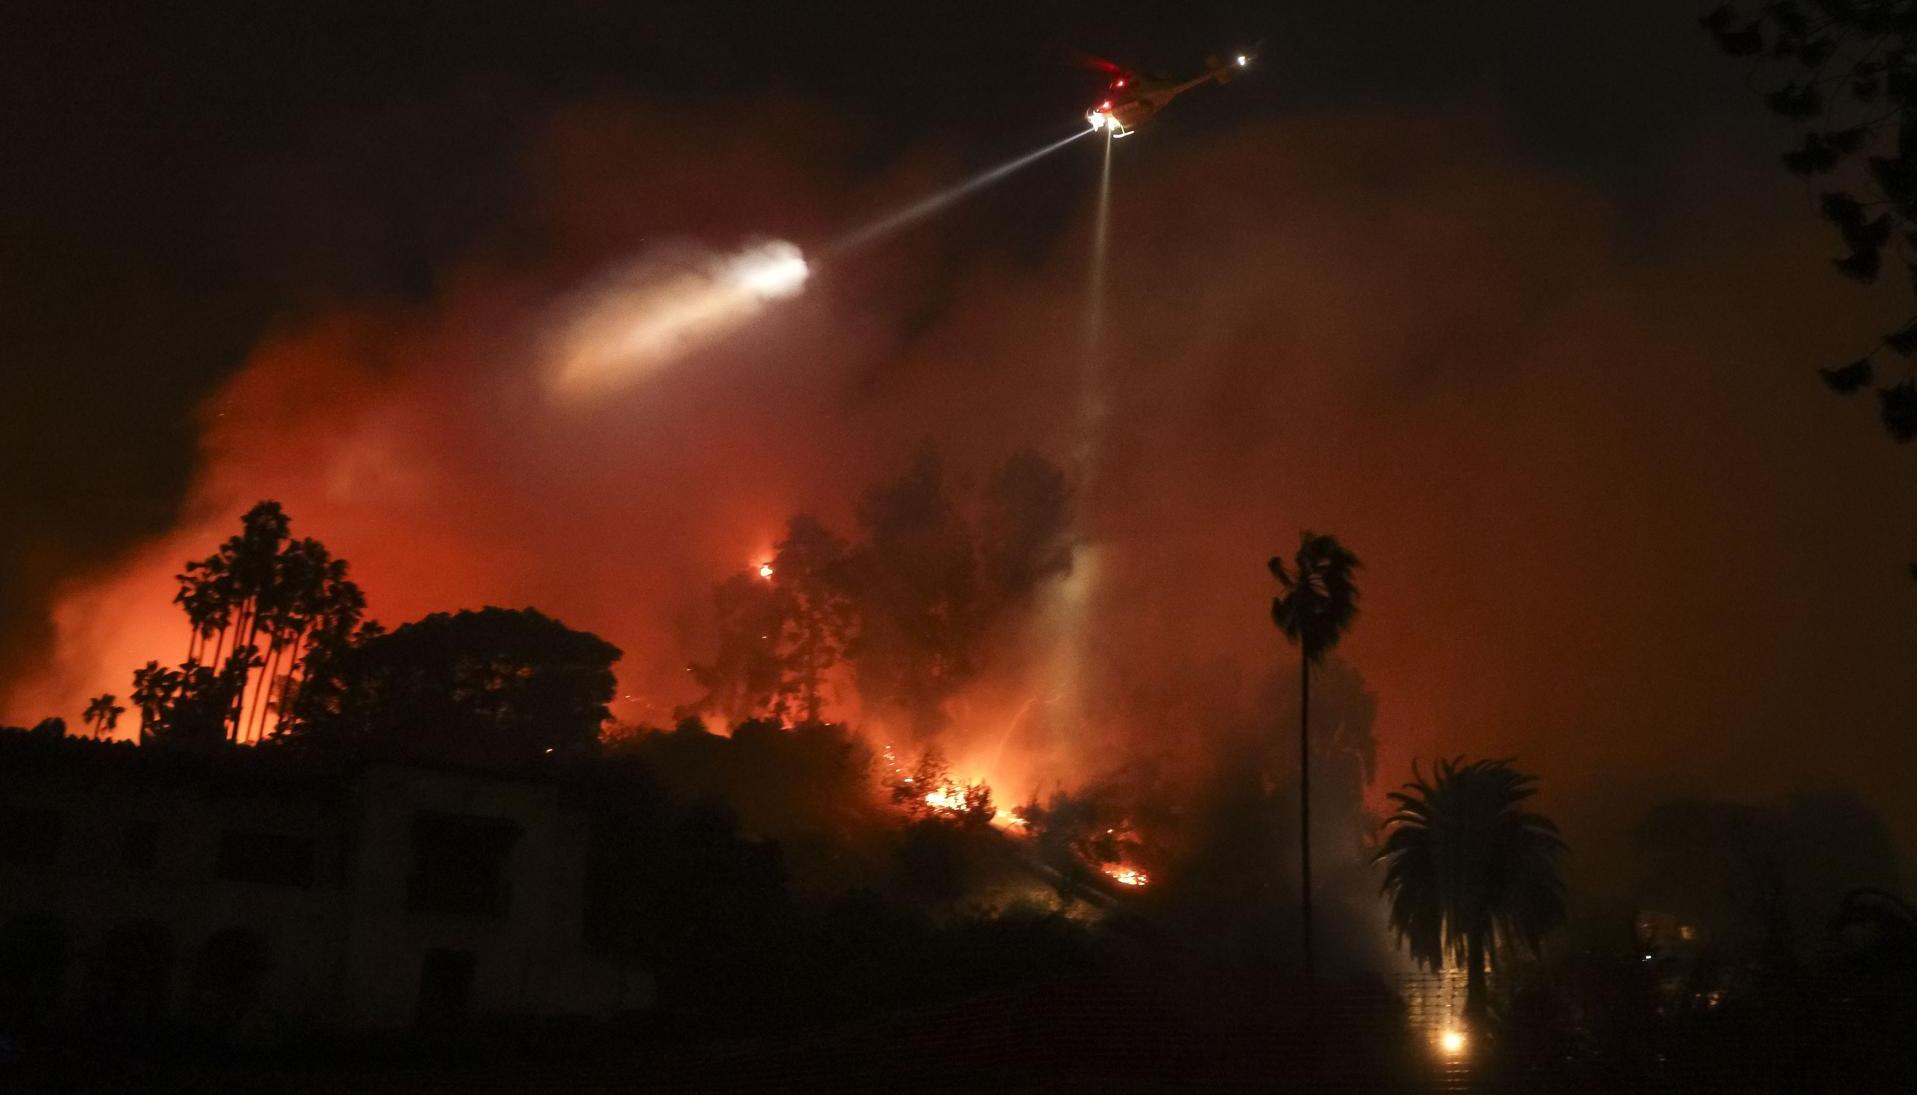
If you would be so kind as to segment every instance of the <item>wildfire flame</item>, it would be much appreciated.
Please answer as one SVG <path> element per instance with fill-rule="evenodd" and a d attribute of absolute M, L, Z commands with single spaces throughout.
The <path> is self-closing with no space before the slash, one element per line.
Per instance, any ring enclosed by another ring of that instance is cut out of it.
<path fill-rule="evenodd" d="M 1147 885 L 1151 879 L 1145 871 L 1127 865 L 1117 864 L 1104 865 L 1101 869 L 1108 877 L 1122 885 L 1133 887 L 1142 887 Z"/>
<path fill-rule="evenodd" d="M 923 800 L 927 805 L 935 809 L 950 810 L 963 810 L 966 805 L 965 793 L 957 784 L 946 784 L 924 795 Z"/>
<path fill-rule="evenodd" d="M 991 784 L 982 777 L 959 779 L 947 777 L 921 783 L 917 776 L 906 774 L 891 744 L 881 744 L 881 757 L 894 789 L 894 802 L 915 802 L 933 812 L 963 815 L 979 809 L 991 801 Z M 988 823 L 1005 833 L 1029 833 L 1029 822 L 1015 812 L 1001 807 L 994 807 Z"/>

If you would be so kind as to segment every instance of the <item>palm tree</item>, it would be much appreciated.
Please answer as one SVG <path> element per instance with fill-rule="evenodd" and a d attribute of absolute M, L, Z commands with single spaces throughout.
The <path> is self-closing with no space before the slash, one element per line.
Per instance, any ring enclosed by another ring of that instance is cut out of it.
<path fill-rule="evenodd" d="M 94 727 L 95 737 L 104 738 L 111 736 L 117 725 L 118 718 L 125 713 L 126 708 L 118 703 L 115 694 L 107 693 L 93 698 L 88 704 L 83 713 L 83 721 Z"/>
<path fill-rule="evenodd" d="M 1280 556 L 1271 558 L 1267 566 L 1282 588 L 1270 607 L 1274 623 L 1301 652 L 1300 743 L 1300 841 L 1302 937 L 1307 985 L 1315 981 L 1315 964 L 1312 933 L 1309 712 L 1310 666 L 1336 645 L 1356 616 L 1358 593 L 1353 577 L 1361 562 L 1332 536 L 1302 531 L 1301 542 L 1289 572 Z"/>
<path fill-rule="evenodd" d="M 175 599 L 189 617 L 188 657 L 173 696 L 166 695 L 157 676 L 135 698 L 147 720 L 158 726 L 167 721 L 161 708 L 202 699 L 218 703 L 227 740 L 255 744 L 266 736 L 270 720 L 276 733 L 290 723 L 308 654 L 319 643 L 352 634 L 366 605 L 343 560 L 335 559 L 318 540 L 290 538 L 290 519 L 278 502 L 262 501 L 242 516 L 242 533 L 229 537 L 209 558 L 186 563 Z M 195 692 L 201 686 L 221 689 L 219 696 Z M 206 668 L 208 675 L 188 671 L 193 666 Z M 161 717 L 146 717 L 149 706 Z"/>
<path fill-rule="evenodd" d="M 1447 956 L 1467 969 L 1466 1018 L 1479 1019 L 1487 1009 L 1487 966 L 1517 948 L 1536 955 L 1542 937 L 1564 919 L 1563 888 L 1556 861 L 1566 847 L 1551 820 L 1520 808 L 1535 791 L 1535 777 L 1517 772 L 1508 760 L 1482 760 L 1467 764 L 1461 758 L 1440 762 L 1429 784 L 1413 765 L 1414 780 L 1389 796 L 1398 808 L 1385 822 L 1390 832 L 1374 860 L 1386 864 L 1382 891 L 1390 902 L 1390 924 L 1415 961 L 1431 969 L 1442 968 Z"/>

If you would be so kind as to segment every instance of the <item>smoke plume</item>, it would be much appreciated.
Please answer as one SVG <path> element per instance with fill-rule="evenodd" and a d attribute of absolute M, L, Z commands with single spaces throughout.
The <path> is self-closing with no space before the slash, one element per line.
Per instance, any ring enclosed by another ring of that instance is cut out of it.
<path fill-rule="evenodd" d="M 1617 210 L 1580 185 L 1518 161 L 1467 119 L 1353 115 L 1266 122 L 1202 142 L 1139 137 L 1115 154 L 1101 375 L 1099 477 L 1085 489 L 995 470 L 1020 451 L 1074 468 L 1087 242 L 1101 148 L 1083 141 L 1021 173 L 1080 172 L 1087 199 L 1046 237 L 997 241 L 987 211 L 962 205 L 826 269 L 777 308 L 749 292 L 719 325 L 617 329 L 668 296 L 707 292 L 734 267 L 705 264 L 772 235 L 805 243 L 924 182 L 923 161 L 858 189 L 816 120 L 765 127 L 763 108 L 672 125 L 628 103 L 559 116 L 526 165 L 532 194 L 523 219 L 444 277 L 429 308 L 344 305 L 279 329 L 201 410 L 199 472 L 176 529 L 62 593 L 47 667 L 11 680 L 3 707 L 13 720 L 77 712 L 89 694 L 124 690 L 132 667 L 185 648 L 171 577 L 265 497 L 352 564 L 374 615 L 390 624 L 458 607 L 534 605 L 623 648 L 618 718 L 662 725 L 701 691 L 686 667 L 715 655 L 714 584 L 772 555 L 794 514 L 877 538 L 895 500 L 867 489 L 915 473 L 915 453 L 933 451 L 949 497 L 1001 499 L 984 567 L 1024 605 L 947 697 L 937 733 L 957 775 L 990 777 L 1007 802 L 1078 785 L 1144 757 L 1196 781 L 1248 725 L 1270 728 L 1274 751 L 1293 715 L 1260 689 L 1296 659 L 1268 622 L 1265 559 L 1307 527 L 1335 533 L 1363 557 L 1364 613 L 1341 650 L 1376 696 L 1377 790 L 1435 753 L 1518 754 L 1566 810 L 1656 777 L 1662 791 L 1693 778 L 1751 791 L 1846 779 L 1888 805 L 1907 761 L 1911 679 L 1902 663 L 1917 630 L 1897 575 L 1917 526 L 1859 498 L 1910 497 L 1867 431 L 1816 399 L 1804 365 L 1829 349 L 1787 315 L 1868 310 L 1817 271 L 1815 225 L 1782 244 L 1746 231 L 1774 194 L 1740 205 L 1686 189 L 1670 198 L 1688 224 L 1680 241 L 1629 245 Z M 1051 498 L 1072 489 L 1070 550 L 1049 553 Z M 660 240 L 697 240 L 662 282 Z M 1829 537 L 1854 545 L 1851 567 L 1826 566 Z M 1795 293 L 1788 309 L 1752 287 L 1780 285 Z"/>

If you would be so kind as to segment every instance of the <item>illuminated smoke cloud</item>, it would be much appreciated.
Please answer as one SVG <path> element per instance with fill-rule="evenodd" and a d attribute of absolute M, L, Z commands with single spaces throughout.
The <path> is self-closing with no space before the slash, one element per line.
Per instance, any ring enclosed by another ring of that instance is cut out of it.
<path fill-rule="evenodd" d="M 729 256 L 690 247 L 657 252 L 624 268 L 581 295 L 556 338 L 556 364 L 550 376 L 550 388 L 559 398 L 574 399 L 603 394 L 625 387 L 737 330 L 772 301 L 793 296 L 801 292 L 811 270 L 799 248 L 788 241 L 774 240 L 753 244 Z"/>
<path fill-rule="evenodd" d="M 1900 573 L 1909 538 L 1880 536 L 1845 567 L 1826 566 L 1830 532 L 1860 519 L 1829 482 L 1892 498 L 1909 484 L 1843 413 L 1806 414 L 1796 379 L 1829 347 L 1785 309 L 1751 310 L 1752 286 L 1793 286 L 1830 313 L 1868 324 L 1876 307 L 1814 269 L 1827 239 L 1813 222 L 1783 248 L 1704 184 L 1686 246 L 1637 254 L 1616 239 L 1617 210 L 1561 176 L 1520 167 L 1453 124 L 1396 116 L 1300 117 L 1186 145 L 1148 170 L 1115 174 L 1099 368 L 1097 476 L 1071 475 L 1079 547 L 1068 575 L 1037 587 L 1032 628 L 999 631 L 938 741 L 958 779 L 989 778 L 1003 804 L 1075 786 L 1136 754 L 1201 769 L 1233 734 L 1285 734 L 1292 707 L 1256 684 L 1297 664 L 1269 623 L 1266 559 L 1306 522 L 1335 531 L 1366 558 L 1365 618 L 1342 649 L 1378 697 L 1375 793 L 1436 753 L 1531 756 L 1553 794 L 1607 808 L 1653 752 L 1672 771 L 1709 772 L 1742 791 L 1838 773 L 1892 802 L 1899 765 L 1845 773 L 1826 755 L 1895 756 L 1909 729 L 1877 697 L 1916 638 L 1917 618 L 1873 576 Z M 183 656 L 185 630 L 173 597 L 181 561 L 207 554 L 250 504 L 271 497 L 345 559 L 388 626 L 444 609 L 532 605 L 622 647 L 620 719 L 664 724 L 700 691 L 685 668 L 717 650 L 712 585 L 770 555 L 787 517 L 802 510 L 851 535 L 864 489 L 897 476 L 928 441 L 945 458 L 955 497 L 978 498 L 983 474 L 1023 447 L 1075 472 L 1073 425 L 1081 420 L 1087 262 L 1097 164 L 1084 138 L 1044 170 L 1080 171 L 1085 191 L 1051 250 L 980 238 L 962 212 L 830 261 L 831 277 L 782 305 L 729 248 L 662 251 L 648 240 L 743 240 L 753 230 L 804 241 L 888 200 L 852 192 L 819 125 L 766 127 L 756 111 L 730 120 L 617 113 L 571 117 L 554 149 L 535 155 L 539 199 L 500 247 L 448 272 L 430 308 L 341 307 L 279 329 L 204 407 L 199 467 L 176 530 L 62 590 L 41 667 L 7 667 L 0 720 L 77 719 L 89 696 L 125 690 L 136 665 Z M 678 366 L 594 358 L 606 372 L 563 399 L 553 353 L 592 316 L 629 335 L 670 287 L 727 285 L 751 317 L 678 343 Z M 1751 611 L 1750 591 L 1781 572 L 1809 576 L 1786 629 L 1722 629 Z M 1825 726 L 1834 749 L 1806 757 L 1795 734 Z M 1785 514 L 1793 539 L 1753 540 Z M 1658 550 L 1646 551 L 1646 506 L 1658 515 Z M 916 176 L 883 190 L 894 197 L 926 188 Z"/>

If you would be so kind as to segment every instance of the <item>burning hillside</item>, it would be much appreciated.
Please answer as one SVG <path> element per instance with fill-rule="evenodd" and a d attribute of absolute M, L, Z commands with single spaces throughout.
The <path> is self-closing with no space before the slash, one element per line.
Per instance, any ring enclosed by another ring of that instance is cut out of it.
<path fill-rule="evenodd" d="M 1312 223 L 1342 191 L 1249 143 L 1208 149 L 1209 168 L 1266 175 L 1298 199 L 1277 225 L 1266 210 L 1212 209 L 1199 229 L 1217 237 L 1201 264 L 1176 223 L 1195 213 L 1169 181 L 1130 191 L 1113 216 L 1136 252 L 1112 268 L 1093 438 L 1082 371 L 1083 262 L 1038 254 L 1028 266 L 947 264 L 935 224 L 811 271 L 803 294 L 751 311 L 750 330 L 703 325 L 640 340 L 644 355 L 621 358 L 620 321 L 659 293 L 727 285 L 728 262 L 766 237 L 808 241 L 875 204 L 764 130 L 717 149 L 685 124 L 608 109 L 561 117 L 528 156 L 539 168 L 525 221 L 501 229 L 515 247 L 477 252 L 446 275 L 429 305 L 342 304 L 277 326 L 200 412 L 198 469 L 177 527 L 61 594 L 46 665 L 14 674 L 9 709 L 79 712 L 94 695 L 127 692 L 134 668 L 178 660 L 191 638 L 172 604 L 182 561 L 202 557 L 258 498 L 273 497 L 351 566 L 368 618 L 392 626 L 467 607 L 532 605 L 623 650 L 609 707 L 618 728 L 679 727 L 687 716 L 736 739 L 746 726 L 848 723 L 860 744 L 892 742 L 910 766 L 935 745 L 952 779 L 916 797 L 939 817 L 974 812 L 986 787 L 999 829 L 1029 831 L 1035 854 L 1061 871 L 1116 863 L 1149 879 L 1151 894 L 1203 893 L 1207 907 L 1281 908 L 1293 857 L 1282 839 L 1294 759 L 1284 740 L 1293 698 L 1258 563 L 1311 512 L 1390 554 L 1447 554 L 1446 545 L 1408 543 L 1404 527 L 1442 536 L 1508 522 L 1506 498 L 1491 508 L 1378 473 L 1456 440 L 1442 421 L 1383 416 L 1373 446 L 1327 435 L 1315 407 L 1347 398 L 1388 348 L 1355 337 L 1326 360 L 1298 358 L 1266 322 L 1280 289 L 1329 269 Z M 747 827 L 785 835 L 858 829 L 874 795 L 793 775 L 735 780 Z M 1325 816 L 1357 817 L 1374 758 L 1368 689 L 1352 675 L 1317 683 L 1324 704 Z M 1441 709 L 1453 679 L 1419 661 L 1423 633 L 1383 630 L 1365 658 Z M 1324 481 L 1273 475 L 1334 440 L 1352 453 L 1354 493 Z M 1479 302 L 1443 292 L 1413 297 L 1406 330 L 1447 332 Z M 1429 591 L 1381 567 L 1381 619 Z M 1434 196 L 1456 218 L 1488 220 L 1467 189 Z M 1349 302 L 1327 311 L 1313 298 L 1296 322 L 1340 329 Z M 1068 824 L 1019 823 L 1022 806 L 1067 806 Z M 1408 216 L 1423 216 L 1434 195 L 1386 193 Z M 1408 257 L 1396 246 L 1340 259 L 1397 266 Z M 1207 301 L 1200 315 L 1162 295 L 1168 283 Z M 598 336 L 576 345 L 556 336 L 582 317 Z M 688 764 L 719 747 L 691 739 L 674 745 Z M 1138 843 L 1113 856 L 1088 845 L 1102 834 Z M 696 143 L 706 171 L 670 173 Z M 887 809 L 884 775 L 860 777 Z M 1432 244 L 1408 256 L 1429 263 L 1450 251 Z M 1329 844 L 1354 830 L 1325 820 Z M 709 170 L 737 182 L 715 192 Z"/>

